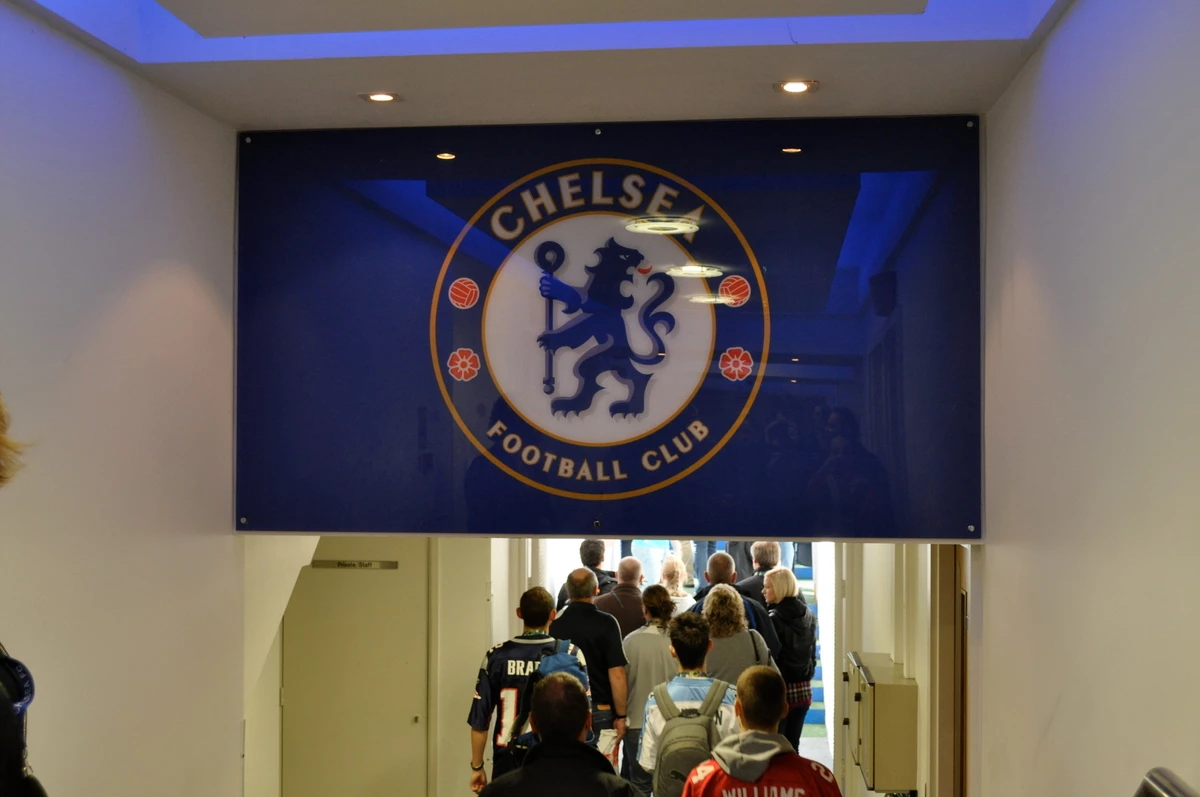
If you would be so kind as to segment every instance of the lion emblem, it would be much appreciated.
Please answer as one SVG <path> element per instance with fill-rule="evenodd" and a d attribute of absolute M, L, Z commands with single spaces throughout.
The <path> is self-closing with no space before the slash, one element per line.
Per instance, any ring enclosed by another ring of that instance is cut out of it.
<path fill-rule="evenodd" d="M 637 354 L 630 345 L 623 313 L 634 306 L 634 297 L 622 294 L 622 284 L 633 281 L 644 258 L 638 250 L 620 245 L 612 238 L 595 251 L 599 261 L 585 268 L 590 277 L 581 289 L 571 286 L 554 277 L 553 273 L 565 260 L 564 248 L 556 242 L 546 240 L 538 248 L 535 258 L 544 272 L 540 280 L 540 293 L 547 301 L 547 330 L 538 337 L 538 344 L 547 351 L 546 393 L 553 393 L 553 355 L 561 348 L 576 349 L 594 341 L 594 345 L 581 356 L 573 370 L 581 385 L 574 396 L 554 398 L 551 403 L 552 413 L 578 414 L 590 409 L 596 396 L 602 389 L 597 377 L 609 371 L 630 389 L 628 399 L 611 403 L 610 416 L 637 416 L 644 412 L 646 391 L 653 375 L 636 369 L 635 365 L 648 366 L 657 364 L 666 353 L 663 337 L 674 329 L 676 321 L 672 314 L 660 309 L 675 291 L 674 279 L 665 273 L 652 273 L 646 281 L 659 287 L 654 296 L 642 306 L 637 318 L 642 329 L 652 341 L 653 349 L 649 354 Z M 578 314 L 558 329 L 553 329 L 553 301 L 562 301 L 568 314 Z"/>

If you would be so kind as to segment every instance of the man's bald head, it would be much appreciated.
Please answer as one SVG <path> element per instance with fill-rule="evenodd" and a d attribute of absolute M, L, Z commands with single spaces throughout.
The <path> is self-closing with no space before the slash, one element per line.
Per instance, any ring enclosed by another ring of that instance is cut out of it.
<path fill-rule="evenodd" d="M 595 573 L 587 567 L 573 570 L 567 578 L 566 589 L 568 598 L 574 601 L 579 600 L 590 601 L 598 593 L 598 583 Z"/>
<path fill-rule="evenodd" d="M 631 584 L 636 586 L 640 583 L 642 575 L 642 565 L 639 559 L 631 556 L 621 559 L 618 565 L 617 576 L 618 582 L 622 584 Z"/>
<path fill-rule="evenodd" d="M 719 551 L 710 556 L 707 564 L 706 577 L 710 584 L 733 584 L 736 578 L 735 565 L 733 558 L 726 552 Z"/>

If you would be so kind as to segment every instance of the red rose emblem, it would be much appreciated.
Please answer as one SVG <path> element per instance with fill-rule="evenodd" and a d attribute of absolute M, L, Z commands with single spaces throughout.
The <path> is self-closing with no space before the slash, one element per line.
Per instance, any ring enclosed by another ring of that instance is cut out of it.
<path fill-rule="evenodd" d="M 479 373 L 481 366 L 479 356 L 469 348 L 460 348 L 450 354 L 447 365 L 450 374 L 456 381 L 465 382 L 472 380 Z"/>
<path fill-rule="evenodd" d="M 719 367 L 723 376 L 731 381 L 741 381 L 746 379 L 751 373 L 753 369 L 753 361 L 750 353 L 740 347 L 732 347 L 722 354 L 719 361 Z"/>

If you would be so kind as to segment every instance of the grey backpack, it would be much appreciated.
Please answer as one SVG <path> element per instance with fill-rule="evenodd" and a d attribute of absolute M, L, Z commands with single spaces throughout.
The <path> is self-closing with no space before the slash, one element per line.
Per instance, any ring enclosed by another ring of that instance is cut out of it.
<path fill-rule="evenodd" d="M 654 797 L 681 797 L 686 779 L 695 767 L 711 758 L 712 750 L 719 740 L 717 716 L 729 684 L 715 678 L 700 708 L 680 711 L 669 696 L 666 683 L 659 685 L 652 692 L 665 722 L 659 741 L 653 788 Z"/>

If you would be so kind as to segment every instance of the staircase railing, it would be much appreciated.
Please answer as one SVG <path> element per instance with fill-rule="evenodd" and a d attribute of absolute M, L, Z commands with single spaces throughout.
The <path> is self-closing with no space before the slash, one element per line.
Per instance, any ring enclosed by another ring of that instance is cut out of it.
<path fill-rule="evenodd" d="M 1134 797 L 1200 797 L 1198 793 L 1170 770 L 1165 768 L 1156 768 L 1149 771 L 1145 776 Z"/>

